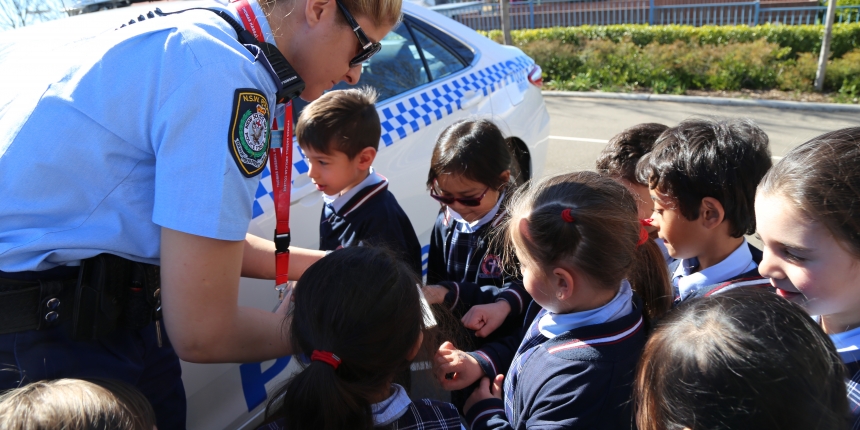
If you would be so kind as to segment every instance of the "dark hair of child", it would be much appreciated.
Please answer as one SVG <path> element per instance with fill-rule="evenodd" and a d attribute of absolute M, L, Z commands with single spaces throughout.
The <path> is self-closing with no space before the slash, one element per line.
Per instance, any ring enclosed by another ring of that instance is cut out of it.
<path fill-rule="evenodd" d="M 267 409 L 269 420 L 284 418 L 285 429 L 373 429 L 371 405 L 386 399 L 390 394 L 390 385 L 396 375 L 409 369 L 410 363 L 407 357 L 417 343 L 424 327 L 423 314 L 417 285 L 420 281 L 412 269 L 385 251 L 367 247 L 348 247 L 333 252 L 309 267 L 301 277 L 293 294 L 295 304 L 291 314 L 290 339 L 295 352 L 310 357 L 315 350 L 334 353 L 342 361 L 337 368 L 322 361 L 312 361 L 272 397 Z"/>
<path fill-rule="evenodd" d="M 518 192 L 511 205 L 513 214 L 527 214 L 529 234 L 518 233 L 519 223 L 510 223 L 507 248 L 511 250 L 515 242 L 518 259 L 529 261 L 539 267 L 564 267 L 579 271 L 596 283 L 608 289 L 618 289 L 623 279 L 627 279 L 644 304 L 643 315 L 650 320 L 658 319 L 672 307 L 672 295 L 665 260 L 659 248 L 652 240 L 640 241 L 642 228 L 637 215 L 637 206 L 633 197 L 622 184 L 595 172 L 584 171 L 557 176 L 527 185 Z M 565 209 L 571 209 L 570 214 L 576 222 L 566 222 L 561 215 Z"/>
<path fill-rule="evenodd" d="M 381 124 L 375 105 L 377 94 L 372 88 L 364 87 L 357 89 L 330 91 L 308 105 L 302 112 L 296 124 L 296 136 L 300 146 L 328 155 L 334 150 L 342 152 L 352 159 L 365 148 L 370 147 L 377 149 L 381 135 Z"/>
<path fill-rule="evenodd" d="M 604 171 L 611 176 L 619 177 L 631 183 L 640 183 L 636 173 L 637 164 L 641 157 L 650 152 L 660 135 L 670 127 L 656 123 L 642 123 L 628 128 L 612 137 L 597 158 L 596 169 L 600 171 Z M 642 185 L 648 185 L 646 180 Z"/>
<path fill-rule="evenodd" d="M 7 430 L 30 430 L 53 429 L 78 430 L 105 429 L 128 430 L 152 430 L 156 424 L 156 417 L 153 409 L 146 397 L 132 386 L 118 380 L 94 378 L 65 379 L 38 381 L 7 392 L 0 396 L 0 428 Z"/>
<path fill-rule="evenodd" d="M 847 429 L 848 407 L 842 362 L 828 336 L 799 306 L 765 290 L 738 288 L 719 295 L 693 300 L 672 311 L 655 329 L 646 345 L 639 363 L 634 389 L 637 428 L 641 430 L 707 429 L 712 430 L 757 429 Z"/>
<path fill-rule="evenodd" d="M 683 121 L 663 133 L 650 154 L 642 160 L 648 165 L 638 170 L 640 182 L 648 183 L 649 187 L 667 195 L 676 201 L 681 214 L 689 220 L 698 219 L 702 198 L 709 197 L 717 199 L 725 210 L 725 220 L 730 221 L 732 238 L 755 233 L 754 201 L 756 188 L 772 164 L 768 147 L 768 136 L 750 119 L 695 118 Z"/>
<path fill-rule="evenodd" d="M 500 178 L 503 172 L 510 169 L 512 160 L 507 143 L 501 131 L 493 122 L 486 120 L 465 119 L 455 123 L 447 127 L 438 138 L 432 154 L 427 183 L 428 188 L 432 187 L 437 178 L 446 174 L 461 175 L 467 179 L 498 189 L 506 185 Z"/>
<path fill-rule="evenodd" d="M 830 132 L 814 138 L 792 150 L 772 168 L 764 178 L 758 189 L 760 194 L 778 195 L 787 198 L 803 213 L 811 219 L 822 223 L 835 238 L 846 245 L 846 249 L 860 259 L 860 127 L 852 127 Z"/>

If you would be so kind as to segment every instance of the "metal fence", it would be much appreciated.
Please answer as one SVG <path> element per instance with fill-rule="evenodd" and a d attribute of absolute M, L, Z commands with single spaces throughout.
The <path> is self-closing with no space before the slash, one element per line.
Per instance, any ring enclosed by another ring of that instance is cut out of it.
<path fill-rule="evenodd" d="M 558 27 L 585 25 L 633 24 L 648 24 L 657 25 L 676 24 L 697 26 L 708 25 L 755 25 L 767 23 L 792 25 L 803 24 L 822 24 L 825 18 L 826 6 L 784 7 L 765 7 L 758 1 L 746 2 L 673 5 L 655 5 L 654 0 L 615 0 L 587 1 L 529 0 L 510 2 L 511 28 L 518 29 Z M 499 4 L 474 1 L 436 6 L 431 8 L 476 30 L 486 30 L 500 29 L 500 17 Z M 837 6 L 836 23 L 860 22 L 860 5 Z"/>

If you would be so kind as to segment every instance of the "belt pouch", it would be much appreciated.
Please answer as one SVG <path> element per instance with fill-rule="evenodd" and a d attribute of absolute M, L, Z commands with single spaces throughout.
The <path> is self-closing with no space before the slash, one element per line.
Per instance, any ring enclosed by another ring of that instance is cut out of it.
<path fill-rule="evenodd" d="M 156 297 L 156 292 L 160 284 L 160 267 L 148 264 L 133 262 L 131 268 L 130 288 L 126 298 L 124 310 L 121 319 L 122 326 L 135 330 L 145 327 L 155 319 L 154 311 L 158 306 L 158 301 Z"/>
<path fill-rule="evenodd" d="M 109 334 L 116 329 L 128 291 L 129 275 L 132 261 L 110 254 L 101 254 L 89 259 L 83 260 L 75 294 L 75 299 L 73 321 L 73 339 L 78 340 L 96 340 Z"/>

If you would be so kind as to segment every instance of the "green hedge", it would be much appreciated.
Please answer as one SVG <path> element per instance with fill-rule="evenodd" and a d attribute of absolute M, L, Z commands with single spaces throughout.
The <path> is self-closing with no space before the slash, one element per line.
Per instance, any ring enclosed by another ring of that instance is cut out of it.
<path fill-rule="evenodd" d="M 562 27 L 511 31 L 514 43 L 518 45 L 540 40 L 547 41 L 557 41 L 579 45 L 588 40 L 609 40 L 615 42 L 629 39 L 634 44 L 641 47 L 652 43 L 669 44 L 679 41 L 696 43 L 700 45 L 722 45 L 736 43 L 747 43 L 762 39 L 779 46 L 791 48 L 791 55 L 807 52 L 819 52 L 823 31 L 823 25 L 774 25 L 768 24 L 752 27 L 743 25 L 733 26 L 706 26 L 698 27 L 679 25 L 655 25 L 625 25 Z M 834 25 L 831 52 L 837 58 L 852 50 L 860 48 L 860 23 Z M 484 34 L 498 42 L 502 39 L 500 31 L 496 30 Z"/>
<path fill-rule="evenodd" d="M 774 89 L 804 92 L 813 90 L 822 26 L 713 26 L 707 27 L 673 26 L 612 25 L 513 31 L 514 43 L 542 67 L 547 88 L 580 91 L 590 90 L 623 91 L 649 87 L 653 92 L 682 94 L 689 89 L 717 90 Z M 857 103 L 860 92 L 860 24 L 834 25 L 833 52 L 826 74 L 825 90 L 837 92 L 836 101 Z M 501 38 L 499 32 L 491 32 L 488 37 Z"/>

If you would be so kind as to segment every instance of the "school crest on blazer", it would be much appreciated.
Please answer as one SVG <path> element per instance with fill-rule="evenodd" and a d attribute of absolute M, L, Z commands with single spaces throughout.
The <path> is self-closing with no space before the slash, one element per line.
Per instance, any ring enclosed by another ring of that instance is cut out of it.
<path fill-rule="evenodd" d="M 270 142 L 270 111 L 267 99 L 258 89 L 236 89 L 234 97 L 233 108 L 228 145 L 229 150 L 241 173 L 247 177 L 253 177 L 260 173 L 266 164 Z"/>

